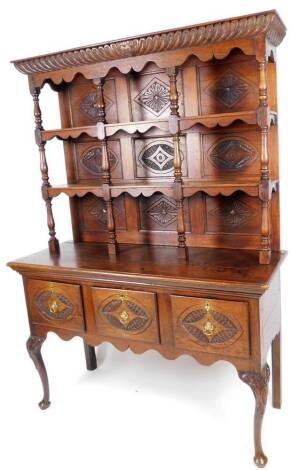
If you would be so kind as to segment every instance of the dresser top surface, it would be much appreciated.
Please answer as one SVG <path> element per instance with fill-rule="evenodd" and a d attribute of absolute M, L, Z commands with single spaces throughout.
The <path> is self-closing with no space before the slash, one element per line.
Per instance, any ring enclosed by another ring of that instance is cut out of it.
<path fill-rule="evenodd" d="M 67 279 L 71 282 L 82 281 L 95 281 L 106 280 L 118 282 L 132 282 L 136 285 L 142 283 L 172 287 L 201 288 L 257 293 L 261 293 L 266 290 L 273 274 L 278 269 L 286 254 L 285 252 L 273 252 L 271 265 L 260 265 L 258 261 L 258 252 L 221 249 L 199 248 L 189 248 L 189 259 L 178 258 L 178 249 L 174 247 L 138 245 L 119 245 L 119 254 L 114 257 L 109 256 L 106 245 L 95 243 L 83 243 L 65 242 L 61 244 L 59 257 L 51 256 L 48 249 L 11 262 L 7 265 L 23 274 L 34 276 L 46 276 L 50 278 L 59 278 Z"/>

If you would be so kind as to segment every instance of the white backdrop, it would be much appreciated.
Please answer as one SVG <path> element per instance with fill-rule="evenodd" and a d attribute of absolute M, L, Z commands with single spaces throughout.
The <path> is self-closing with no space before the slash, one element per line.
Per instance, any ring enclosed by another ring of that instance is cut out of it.
<path fill-rule="evenodd" d="M 44 205 L 40 196 L 40 179 L 38 153 L 34 142 L 32 100 L 27 88 L 26 77 L 15 70 L 9 60 L 137 34 L 276 8 L 288 27 L 288 33 L 278 50 L 278 95 L 279 99 L 282 247 L 290 252 L 282 270 L 284 396 L 282 411 L 274 410 L 268 403 L 263 432 L 264 448 L 269 457 L 268 470 L 296 468 L 297 405 L 296 378 L 297 370 L 295 357 L 298 325 L 296 290 L 297 240 L 297 186 L 295 179 L 297 172 L 297 128 L 295 124 L 297 101 L 297 22 L 294 1 L 244 1 L 234 0 L 201 2 L 186 0 L 182 2 L 142 1 L 73 2 L 53 0 L 47 3 L 31 0 L 24 2 L 10 0 L 1 3 L 1 146 L 1 213 L 0 286 L 1 324 L 0 328 L 1 370 L 0 430 L 1 438 L 0 467 L 6 470 L 21 468 L 34 470 L 58 468 L 77 469 L 87 468 L 144 470 L 161 469 L 182 470 L 251 469 L 253 452 L 252 425 L 254 402 L 250 389 L 240 381 L 232 365 L 220 362 L 210 367 L 202 367 L 186 355 L 174 361 L 168 361 L 152 351 L 138 357 L 130 352 L 120 353 L 110 346 L 98 348 L 98 356 L 106 356 L 103 365 L 93 372 L 86 372 L 82 341 L 78 338 L 66 343 L 51 333 L 42 349 L 50 380 L 52 406 L 42 413 L 37 406 L 41 393 L 39 378 L 26 352 L 25 342 L 29 334 L 21 277 L 4 266 L 6 262 L 46 247 L 47 235 Z M 64 165 L 61 142 L 48 144 L 48 159 L 52 184 L 64 181 Z M 67 198 L 62 196 L 53 202 L 59 241 L 71 238 Z M 47 89 L 42 94 L 41 104 L 45 119 L 45 127 L 59 127 L 57 111 Z"/>

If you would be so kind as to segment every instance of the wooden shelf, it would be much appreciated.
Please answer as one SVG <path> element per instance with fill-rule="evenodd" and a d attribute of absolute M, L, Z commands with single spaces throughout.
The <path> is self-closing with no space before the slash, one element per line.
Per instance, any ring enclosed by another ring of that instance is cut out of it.
<path fill-rule="evenodd" d="M 182 185 L 183 189 L 183 193 L 185 197 L 190 197 L 196 193 L 201 191 L 211 196 L 216 196 L 220 194 L 226 196 L 230 195 L 237 191 L 241 191 L 251 196 L 258 196 L 260 189 L 260 183 L 259 179 L 252 179 L 241 182 L 239 181 L 209 181 L 186 182 Z M 127 193 L 134 197 L 143 196 L 148 197 L 155 193 L 159 192 L 170 197 L 174 197 L 173 182 L 169 181 L 165 183 L 156 182 L 152 183 L 140 183 L 136 182 L 116 184 L 110 186 L 112 197 L 116 197 L 124 193 Z M 68 184 L 49 187 L 48 192 L 50 197 L 55 197 L 63 193 L 71 197 L 75 196 L 82 197 L 89 193 L 99 197 L 103 197 L 102 187 L 100 183 L 95 183 L 79 184 Z M 278 181 L 270 181 L 270 191 L 277 190 Z"/>
<path fill-rule="evenodd" d="M 71 138 L 76 139 L 80 137 L 81 135 L 85 134 L 91 137 L 97 137 L 97 126 L 84 126 L 82 127 L 78 127 L 68 128 L 49 130 L 42 130 L 41 135 L 43 141 L 48 141 L 55 137 L 62 140 L 66 140 Z"/>
<path fill-rule="evenodd" d="M 247 124 L 256 125 L 258 122 L 257 115 L 257 111 L 247 111 L 243 112 L 223 113 L 198 116 L 183 117 L 179 118 L 181 131 L 185 131 L 200 125 L 210 128 L 218 126 L 225 127 L 237 121 L 243 122 Z M 104 124 L 106 136 L 109 137 L 114 135 L 118 132 L 124 132 L 128 134 L 140 133 L 144 133 L 151 129 L 156 128 L 165 132 L 169 132 L 168 118 L 145 121 L 107 124 Z M 97 126 L 88 126 L 49 130 L 42 130 L 42 141 L 48 141 L 55 137 L 63 140 L 79 138 L 83 134 L 96 138 L 98 135 Z M 272 125 L 276 124 L 277 116 L 276 112 L 270 112 L 270 122 Z"/>

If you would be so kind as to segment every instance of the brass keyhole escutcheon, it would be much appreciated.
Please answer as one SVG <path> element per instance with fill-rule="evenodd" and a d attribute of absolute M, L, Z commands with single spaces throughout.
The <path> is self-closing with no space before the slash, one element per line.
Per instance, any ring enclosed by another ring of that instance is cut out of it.
<path fill-rule="evenodd" d="M 209 320 L 208 320 L 204 323 L 203 328 L 203 333 L 207 336 L 212 336 L 215 332 L 215 325 Z"/>
<path fill-rule="evenodd" d="M 119 319 L 121 323 L 125 326 L 127 326 L 127 324 L 128 324 L 130 320 L 128 312 L 125 310 L 123 310 L 119 315 Z"/>
<path fill-rule="evenodd" d="M 121 302 L 122 303 L 126 302 L 127 298 L 127 293 L 125 291 L 121 291 L 119 295 L 119 299 Z"/>

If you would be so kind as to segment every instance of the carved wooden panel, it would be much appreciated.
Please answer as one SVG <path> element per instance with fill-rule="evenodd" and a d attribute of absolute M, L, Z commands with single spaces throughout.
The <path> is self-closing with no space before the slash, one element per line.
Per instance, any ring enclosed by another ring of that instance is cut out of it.
<path fill-rule="evenodd" d="M 140 73 L 130 73 L 130 85 L 131 105 L 132 117 L 134 121 L 150 120 L 167 116 L 170 114 L 169 89 L 169 79 L 166 72 L 157 68 L 154 64 L 150 64 Z M 178 76 L 179 106 L 180 114 L 183 115 L 183 98 L 181 72 L 179 72 Z"/>
<path fill-rule="evenodd" d="M 79 181 L 89 180 L 101 178 L 102 174 L 102 155 L 101 144 L 97 141 L 81 142 L 75 144 L 75 151 L 77 162 L 77 172 Z M 112 179 L 118 179 L 122 178 L 122 169 L 121 148 L 119 140 L 112 140 L 108 139 L 108 154 Z"/>
<path fill-rule="evenodd" d="M 170 137 L 148 138 L 134 139 L 134 150 L 136 161 L 136 166 L 137 178 L 149 178 L 172 177 L 174 173 L 174 165 L 173 167 L 174 156 L 173 139 Z M 182 163 L 182 168 L 183 176 L 187 176 L 187 161 L 186 154 L 185 137 L 181 137 L 180 144 Z"/>
<path fill-rule="evenodd" d="M 233 56 L 225 60 L 214 63 L 198 66 L 198 85 L 200 100 L 200 114 L 206 114 L 250 110 L 256 109 L 258 105 L 258 66 L 255 60 L 244 58 L 240 54 L 234 53 L 234 60 Z"/>
<path fill-rule="evenodd" d="M 38 309 L 46 318 L 50 319 L 59 320 L 63 319 L 64 320 L 69 319 L 72 315 L 74 307 L 69 299 L 64 295 L 58 292 L 54 287 L 49 290 L 45 290 L 41 292 L 35 297 L 34 302 L 35 305 Z"/>
<path fill-rule="evenodd" d="M 202 133 L 202 176 L 212 179 L 223 177 L 232 179 L 236 176 L 260 176 L 261 138 L 260 132 L 242 127 L 237 128 L 236 125 L 232 130 L 213 131 Z"/>
<path fill-rule="evenodd" d="M 221 233 L 260 234 L 261 220 L 261 205 L 259 199 L 239 193 L 235 193 L 234 195 L 228 197 L 220 196 L 213 198 L 206 195 L 205 198 L 206 222 L 206 233 Z"/>
<path fill-rule="evenodd" d="M 37 323 L 59 328 L 81 331 L 84 329 L 84 322 L 81 298 L 80 286 L 54 282 L 34 280 L 29 279 L 26 284 L 26 290 L 28 302 L 28 306 L 33 323 Z"/>
<path fill-rule="evenodd" d="M 107 232 L 107 214 L 105 202 L 102 198 L 98 198 L 91 194 L 89 194 L 77 201 L 80 206 L 81 220 L 81 233 L 88 232 Z M 122 195 L 113 199 L 113 207 L 116 229 L 117 230 L 126 230 L 126 217 L 124 200 L 124 196 Z"/>
<path fill-rule="evenodd" d="M 87 125 L 92 125 L 96 124 L 96 115 L 94 105 L 96 97 L 96 88 L 90 80 L 86 80 L 84 77 L 80 76 L 74 79 L 74 81 L 69 84 L 69 103 L 72 120 L 72 127 Z M 106 105 L 106 119 L 108 123 L 118 122 L 117 102 L 115 84 L 115 80 L 112 78 L 106 80 L 104 86 L 104 97 Z"/>
<path fill-rule="evenodd" d="M 92 288 L 92 295 L 98 333 L 107 336 L 128 338 L 149 342 L 160 343 L 155 294 L 144 292 L 125 290 L 112 289 Z"/>
<path fill-rule="evenodd" d="M 226 355 L 236 355 L 240 357 L 248 357 L 250 352 L 249 333 L 249 320 L 248 307 L 245 302 L 234 302 L 215 299 L 207 299 L 177 296 L 171 296 L 171 300 L 173 312 L 173 316 L 175 343 L 177 348 L 188 350 L 197 350 L 212 353 L 220 352 L 224 349 Z"/>
<path fill-rule="evenodd" d="M 160 194 L 156 194 L 148 198 L 140 196 L 139 201 L 140 224 L 141 230 L 162 231 L 176 231 L 177 227 L 177 210 L 176 201 L 173 199 Z M 188 199 L 184 199 L 184 212 L 186 231 L 190 231 L 189 208 L 189 203 Z"/>

